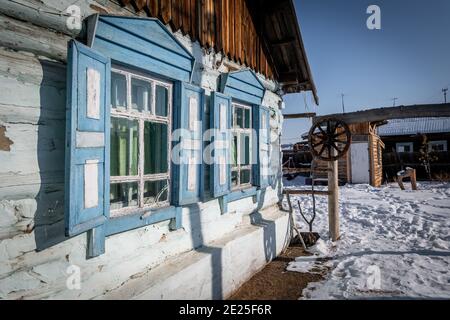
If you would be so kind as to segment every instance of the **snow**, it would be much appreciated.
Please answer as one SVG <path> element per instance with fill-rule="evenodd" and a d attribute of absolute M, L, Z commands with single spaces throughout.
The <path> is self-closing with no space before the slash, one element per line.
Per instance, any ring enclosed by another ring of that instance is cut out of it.
<path fill-rule="evenodd" d="M 324 281 L 310 284 L 303 292 L 304 299 L 352 299 L 397 298 L 401 299 L 414 298 L 450 298 L 450 183 L 418 183 L 419 191 L 402 191 L 397 185 L 393 184 L 379 188 L 374 188 L 368 185 L 348 185 L 340 188 L 340 217 L 341 239 L 333 244 L 328 237 L 327 197 L 316 196 L 317 215 L 313 231 L 318 232 L 322 237 L 314 247 L 310 248 L 311 257 L 302 257 L 289 264 L 288 270 L 302 272 L 316 272 L 330 269 Z M 312 196 L 290 196 L 295 208 L 299 199 L 304 212 L 308 213 L 312 211 Z M 307 231 L 306 224 L 295 209 L 297 223 L 303 231 Z M 301 183 L 295 180 L 287 183 L 286 188 L 297 188 L 294 182 Z"/>
<path fill-rule="evenodd" d="M 305 273 L 310 272 L 315 274 L 314 269 L 320 268 L 320 264 L 317 260 L 315 256 L 310 256 L 312 257 L 297 257 L 294 262 L 289 263 L 289 264 L 286 270 L 288 271 L 292 271 Z"/>

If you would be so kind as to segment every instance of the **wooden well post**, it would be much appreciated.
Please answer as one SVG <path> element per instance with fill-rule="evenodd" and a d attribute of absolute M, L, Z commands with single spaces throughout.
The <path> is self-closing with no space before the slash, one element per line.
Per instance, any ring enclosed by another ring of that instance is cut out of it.
<path fill-rule="evenodd" d="M 338 174 L 338 160 L 328 162 L 328 209 L 329 227 L 329 231 L 332 241 L 337 241 L 340 237 L 339 214 L 339 197 Z"/>

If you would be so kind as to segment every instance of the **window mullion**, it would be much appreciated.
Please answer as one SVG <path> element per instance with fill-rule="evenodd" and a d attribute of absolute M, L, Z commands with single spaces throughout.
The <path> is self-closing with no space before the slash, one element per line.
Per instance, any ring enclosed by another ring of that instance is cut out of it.
<path fill-rule="evenodd" d="M 130 111 L 132 110 L 132 102 L 131 95 L 132 97 L 131 88 L 131 78 L 130 74 L 127 73 L 126 75 L 127 85 L 127 110 Z"/>
<path fill-rule="evenodd" d="M 151 104 L 151 110 L 148 111 L 150 111 L 152 115 L 156 116 L 156 86 L 155 82 L 152 82 L 152 87 Z"/>
<path fill-rule="evenodd" d="M 144 156 L 145 152 L 144 137 L 144 121 L 143 119 L 139 119 L 139 151 L 138 164 L 139 162 L 138 168 L 139 180 L 140 178 L 138 194 L 139 200 L 139 206 L 143 208 L 144 198 Z"/>
<path fill-rule="evenodd" d="M 241 161 L 241 149 L 240 151 L 241 145 L 241 136 L 239 132 L 237 135 L 237 161 L 238 159 L 237 168 L 237 178 L 238 186 L 240 186 L 240 179 Z"/>

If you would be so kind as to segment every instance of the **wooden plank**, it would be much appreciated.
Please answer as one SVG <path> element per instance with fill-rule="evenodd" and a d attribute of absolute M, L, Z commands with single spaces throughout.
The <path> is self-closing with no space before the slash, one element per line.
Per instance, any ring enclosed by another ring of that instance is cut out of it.
<path fill-rule="evenodd" d="M 230 34 L 229 43 L 229 55 L 232 60 L 235 60 L 235 23 L 234 25 L 235 19 L 235 14 L 236 16 L 235 8 L 234 3 L 235 5 L 235 0 L 229 0 L 230 9 L 229 10 L 229 36 Z"/>
<path fill-rule="evenodd" d="M 167 24 L 171 21 L 172 7 L 172 0 L 160 0 L 160 9 L 159 11 L 161 20 L 162 19 L 163 24 Z"/>
<path fill-rule="evenodd" d="M 148 0 L 148 7 L 150 15 L 154 17 L 158 17 L 159 15 L 159 0 Z"/>
<path fill-rule="evenodd" d="M 210 29 L 209 31 L 210 25 L 210 17 L 209 12 L 210 8 L 211 0 L 205 0 L 204 3 L 204 8 L 203 17 L 205 25 L 204 26 L 205 37 L 204 40 L 205 47 L 210 47 L 211 42 L 210 33 Z"/>
<path fill-rule="evenodd" d="M 235 27 L 236 55 L 236 59 L 238 63 L 242 63 L 243 59 L 242 58 L 242 52 L 241 43 L 242 39 L 241 32 L 242 17 L 243 11 L 242 4 L 242 0 L 236 0 L 236 12 L 237 12 L 236 16 Z"/>
<path fill-rule="evenodd" d="M 240 80 L 230 75 L 227 79 L 227 81 L 226 86 L 232 88 L 239 90 L 242 90 L 257 97 L 263 98 L 264 92 L 264 88 L 256 87 L 246 82 Z"/>
<path fill-rule="evenodd" d="M 190 17 L 192 13 L 190 12 L 189 8 L 190 0 L 180 0 L 181 2 L 180 8 L 181 20 L 182 18 L 181 31 L 183 35 L 185 35 L 190 33 Z"/>
<path fill-rule="evenodd" d="M 180 29 L 181 27 L 181 22 L 180 18 L 181 16 L 181 12 L 180 8 L 181 2 L 180 0 L 171 0 L 171 8 L 170 6 L 171 14 L 171 24 L 173 27 L 174 31 L 176 31 Z"/>
<path fill-rule="evenodd" d="M 293 119 L 308 118 L 312 118 L 316 116 L 316 113 L 300 113 L 298 114 L 284 114 L 283 117 L 285 119 Z"/>
<path fill-rule="evenodd" d="M 157 223 L 162 221 L 166 221 L 177 217 L 177 209 L 173 207 L 158 209 L 151 210 L 147 210 L 141 213 L 119 217 L 112 219 L 108 222 L 106 226 L 105 235 L 108 236 L 148 225 Z"/>
<path fill-rule="evenodd" d="M 199 20 L 199 39 L 198 39 L 202 47 L 206 45 L 206 31 L 207 33 L 206 27 L 207 29 L 206 22 L 206 13 L 205 15 L 206 9 L 206 1 L 208 0 L 199 0 L 200 2 L 199 12 L 199 17 L 198 22 Z"/>
<path fill-rule="evenodd" d="M 104 23 L 98 25 L 98 32 L 102 34 L 101 38 L 96 39 L 94 42 L 106 42 L 112 46 L 120 46 L 124 48 L 124 50 L 129 50 L 132 56 L 137 55 L 145 55 L 150 59 L 155 59 L 152 57 L 164 57 L 167 63 L 185 71 L 190 72 L 192 65 L 192 58 L 190 57 L 184 56 L 174 52 L 172 50 L 168 50 L 168 46 L 164 46 L 163 40 L 168 41 L 168 39 L 163 39 L 161 38 L 159 43 L 152 43 L 135 35 L 130 32 L 126 32 L 116 28 L 108 24 Z M 94 43 L 94 47 L 98 44 Z M 114 54 L 114 53 L 111 54 L 111 58 Z M 154 33 L 156 33 L 155 29 Z M 132 52 L 136 51 L 136 53 Z"/>
<path fill-rule="evenodd" d="M 215 45 L 215 29 L 214 25 L 215 21 L 214 7 L 215 1 L 213 0 L 207 0 L 208 5 L 207 8 L 208 36 L 208 43 L 210 47 L 214 47 Z"/>
<path fill-rule="evenodd" d="M 228 51 L 229 46 L 228 43 L 229 39 L 228 32 L 229 34 L 228 20 L 228 16 L 229 12 L 228 1 L 230 0 L 221 0 L 222 4 L 221 11 L 221 21 L 222 27 L 221 31 L 222 45 L 222 50 L 225 55 Z"/>
<path fill-rule="evenodd" d="M 221 52 L 223 48 L 223 39 L 221 35 L 223 31 L 222 32 L 223 27 L 222 22 L 222 6 L 223 0 L 217 0 L 214 7 L 215 23 L 215 31 L 214 36 L 216 41 L 215 42 L 215 46 L 216 52 Z"/>
<path fill-rule="evenodd" d="M 248 36 L 249 32 L 244 32 L 242 35 L 241 41 L 242 45 L 242 63 L 248 66 L 248 58 L 247 54 L 248 48 L 247 42 L 248 44 Z M 243 13 L 242 26 L 243 30 L 248 30 L 248 12 L 246 11 L 244 12 Z"/>
<path fill-rule="evenodd" d="M 330 170 L 328 173 L 328 188 L 329 192 L 328 203 L 329 229 L 330 234 L 332 241 L 337 241 L 340 237 L 339 214 L 339 197 L 338 174 L 338 161 L 331 161 L 327 163 Z"/>
<path fill-rule="evenodd" d="M 363 122 L 374 122 L 392 119 L 401 119 L 419 117 L 450 117 L 450 103 L 445 104 L 434 104 L 416 105 L 392 107 L 380 108 L 354 112 L 343 114 L 335 114 L 317 117 L 313 121 L 319 121 L 327 117 L 335 117 L 344 121 L 348 124 Z"/>
<path fill-rule="evenodd" d="M 191 38 L 193 41 L 197 41 L 199 37 L 199 16 L 198 11 L 199 9 L 198 4 L 198 0 L 189 0 L 190 12 L 191 12 L 190 19 Z"/>

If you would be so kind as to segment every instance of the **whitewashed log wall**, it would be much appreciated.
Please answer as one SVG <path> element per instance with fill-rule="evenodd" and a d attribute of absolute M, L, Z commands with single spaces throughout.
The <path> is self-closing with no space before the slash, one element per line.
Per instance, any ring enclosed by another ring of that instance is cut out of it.
<path fill-rule="evenodd" d="M 217 200 L 183 211 L 183 230 L 169 233 L 168 222 L 147 227 L 107 238 L 107 254 L 92 260 L 86 260 L 86 235 L 63 241 L 64 219 L 64 155 L 66 88 L 66 49 L 68 40 L 79 34 L 67 29 L 65 16 L 54 14 L 63 12 L 74 1 L 66 0 L 17 0 L 0 2 L 0 122 L 0 298 L 16 299 L 25 298 L 94 298 L 105 297 L 131 278 L 135 279 L 145 271 L 180 253 L 189 251 L 235 230 L 256 207 L 251 198 L 230 204 L 232 214 L 221 215 Z M 202 49 L 187 38 L 176 35 L 195 56 L 198 62 L 193 81 L 207 90 L 216 90 L 219 72 L 227 72 L 226 67 L 217 68 L 215 62 L 221 58 L 213 54 L 206 54 Z M 83 17 L 98 12 L 131 15 L 129 11 L 122 9 L 113 1 L 96 1 L 80 0 L 76 2 L 82 9 Z M 83 291 L 71 291 L 66 288 L 67 266 L 77 264 L 82 270 Z M 268 90 L 263 104 L 277 108 L 281 98 Z M 265 206 L 269 207 L 279 201 L 276 188 L 266 194 Z M 271 122 L 274 136 L 278 136 L 281 120 L 278 116 Z M 264 82 L 269 89 L 275 88 L 274 83 Z M 190 225 L 196 218 L 202 225 Z"/>

